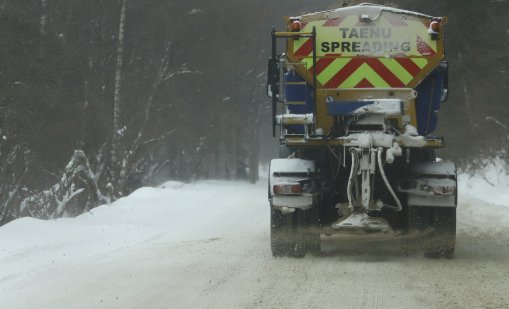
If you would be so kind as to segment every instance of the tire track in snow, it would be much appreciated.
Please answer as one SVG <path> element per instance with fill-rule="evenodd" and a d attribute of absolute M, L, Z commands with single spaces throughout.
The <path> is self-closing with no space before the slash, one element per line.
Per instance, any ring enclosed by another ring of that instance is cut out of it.
<path fill-rule="evenodd" d="M 88 259 L 72 260 L 65 264 L 49 265 L 44 269 L 38 270 L 13 283 L 8 277 L 0 283 L 4 307 L 9 308 L 169 308 L 281 308 L 288 307 L 311 308 L 509 308 L 509 208 L 488 204 L 467 196 L 461 196 L 458 211 L 458 237 L 456 258 L 451 260 L 439 259 L 425 259 L 419 255 L 403 256 L 396 241 L 372 242 L 365 240 L 324 238 L 324 253 L 317 257 L 309 255 L 302 259 L 284 258 L 273 258 L 270 253 L 269 236 L 269 210 L 265 198 L 265 184 L 254 187 L 221 187 L 222 192 L 240 192 L 227 199 L 211 190 L 210 204 L 219 208 L 203 216 L 197 215 L 195 207 L 185 219 L 190 224 L 181 230 L 173 230 L 169 227 L 168 234 L 143 243 L 98 255 Z"/>

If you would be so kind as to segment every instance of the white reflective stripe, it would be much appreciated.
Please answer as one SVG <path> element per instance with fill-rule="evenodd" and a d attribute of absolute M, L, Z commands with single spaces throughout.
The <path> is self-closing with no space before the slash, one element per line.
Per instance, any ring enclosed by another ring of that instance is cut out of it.
<path fill-rule="evenodd" d="M 272 206 L 275 207 L 284 207 L 304 209 L 308 209 L 312 207 L 313 205 L 313 196 L 309 195 L 305 195 L 301 196 L 273 196 L 272 199 Z"/>

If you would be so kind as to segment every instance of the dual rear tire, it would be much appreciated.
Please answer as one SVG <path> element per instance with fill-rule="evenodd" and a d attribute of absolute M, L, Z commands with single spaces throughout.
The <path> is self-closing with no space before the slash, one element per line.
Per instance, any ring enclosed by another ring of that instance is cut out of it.
<path fill-rule="evenodd" d="M 418 251 L 423 250 L 426 257 L 433 258 L 438 258 L 442 257 L 449 258 L 454 258 L 456 235 L 456 207 L 422 207 L 413 206 L 408 208 L 408 237 L 402 240 L 402 248 L 407 253 L 412 253 Z"/>
<path fill-rule="evenodd" d="M 425 252 L 425 256 L 431 258 L 437 258 L 441 257 L 450 258 L 454 257 L 456 234 L 456 208 L 434 207 L 432 213 L 432 223 L 433 231 L 430 236 L 429 242 Z"/>

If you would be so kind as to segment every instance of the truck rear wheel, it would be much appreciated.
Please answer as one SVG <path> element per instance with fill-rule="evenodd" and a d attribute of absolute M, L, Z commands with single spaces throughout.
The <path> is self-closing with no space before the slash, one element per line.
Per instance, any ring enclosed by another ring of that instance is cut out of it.
<path fill-rule="evenodd" d="M 306 211 L 297 210 L 293 213 L 283 214 L 281 211 L 271 207 L 271 245 L 272 255 L 276 257 L 287 256 L 299 257 L 304 257 L 308 250 L 317 255 L 321 251 L 320 240 L 320 234 L 315 231 L 313 227 L 316 220 L 315 211 L 312 210 Z"/>
<path fill-rule="evenodd" d="M 431 216 L 433 208 L 431 207 L 426 207 L 412 206 L 407 208 L 407 232 L 405 236 L 401 241 L 401 247 L 405 254 L 409 255 L 418 252 L 422 245 L 422 233 L 431 228 Z"/>
<path fill-rule="evenodd" d="M 319 226 L 318 211 L 317 207 L 309 210 L 304 213 L 305 217 L 305 226 L 304 226 L 306 241 L 305 239 L 307 249 L 312 253 L 310 254 L 316 255 L 320 254 L 321 250 L 321 242 Z"/>
<path fill-rule="evenodd" d="M 293 224 L 292 220 L 293 214 L 284 214 L 279 210 L 275 209 L 271 206 L 271 248 L 273 256 L 281 257 L 282 256 L 287 256 L 291 254 L 295 246 L 295 237 L 292 226 Z"/>
<path fill-rule="evenodd" d="M 456 208 L 442 207 L 433 207 L 432 220 L 433 231 L 429 240 L 429 244 L 425 254 L 426 257 L 435 258 L 443 257 L 448 258 L 453 258 L 454 256 L 456 236 Z"/>

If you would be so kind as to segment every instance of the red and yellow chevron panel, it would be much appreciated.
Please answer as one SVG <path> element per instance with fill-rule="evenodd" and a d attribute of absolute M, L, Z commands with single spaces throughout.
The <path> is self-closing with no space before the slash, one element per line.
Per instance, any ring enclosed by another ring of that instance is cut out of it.
<path fill-rule="evenodd" d="M 316 73 L 319 86 L 323 88 L 399 88 L 414 87 L 429 72 L 438 64 L 443 57 L 443 40 L 433 40 L 428 30 L 431 19 L 423 15 L 407 14 L 403 11 L 397 10 L 381 10 L 377 12 L 371 6 L 367 12 L 363 12 L 363 7 L 354 9 L 342 9 L 337 11 L 323 12 L 319 15 L 314 14 L 306 15 L 300 17 L 303 32 L 311 32 L 314 26 L 317 32 L 317 58 L 316 67 L 313 67 L 313 47 L 314 43 L 312 38 L 289 39 L 288 46 L 288 57 L 291 62 L 301 63 L 311 73 Z"/>
<path fill-rule="evenodd" d="M 408 87 L 415 77 L 419 75 L 424 67 L 428 64 L 428 60 L 424 58 L 385 58 L 353 57 L 351 58 L 326 56 L 318 59 L 315 69 L 312 63 L 312 59 L 305 59 L 306 66 L 311 73 L 316 72 L 318 82 L 325 88 L 401 88 Z"/>

